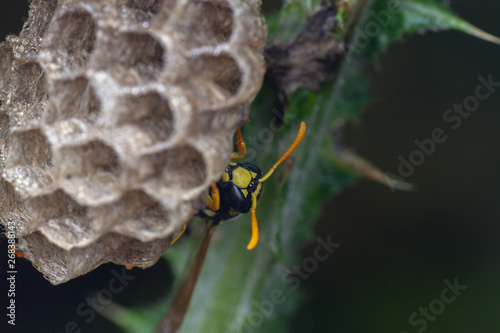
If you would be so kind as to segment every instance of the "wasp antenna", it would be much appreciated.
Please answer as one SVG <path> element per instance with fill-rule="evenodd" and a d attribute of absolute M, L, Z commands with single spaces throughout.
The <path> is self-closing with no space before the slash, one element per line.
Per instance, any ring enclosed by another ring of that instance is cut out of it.
<path fill-rule="evenodd" d="M 250 241 L 246 249 L 251 250 L 255 248 L 258 242 L 259 238 L 258 224 L 256 216 L 257 197 L 255 193 L 251 193 L 252 197 L 251 217 L 252 227 L 252 236 Z"/>
<path fill-rule="evenodd" d="M 306 130 L 306 124 L 302 120 L 299 131 L 294 141 L 293 142 L 280 158 L 263 177 L 258 180 L 261 183 L 268 179 L 273 173 L 280 164 L 289 157 L 294 150 L 295 150 L 302 140 L 305 134 Z"/>

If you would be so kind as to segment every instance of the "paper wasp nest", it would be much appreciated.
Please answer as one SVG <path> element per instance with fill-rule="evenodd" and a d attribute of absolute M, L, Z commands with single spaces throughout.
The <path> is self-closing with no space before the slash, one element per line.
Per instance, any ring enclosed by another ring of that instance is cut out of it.
<path fill-rule="evenodd" d="M 2 104 L 0 112 L 0 222 L 6 226 L 16 225 L 20 248 L 51 283 L 58 284 L 83 274 L 106 262 L 148 267 L 155 263 L 168 246 L 173 236 L 198 210 L 210 184 L 219 179 L 230 158 L 234 131 L 247 119 L 250 104 L 260 87 L 264 72 L 262 54 L 267 29 L 259 13 L 259 0 L 35 0 L 31 5 L 29 17 L 19 36 L 10 36 L 0 48 L 0 97 Z"/>

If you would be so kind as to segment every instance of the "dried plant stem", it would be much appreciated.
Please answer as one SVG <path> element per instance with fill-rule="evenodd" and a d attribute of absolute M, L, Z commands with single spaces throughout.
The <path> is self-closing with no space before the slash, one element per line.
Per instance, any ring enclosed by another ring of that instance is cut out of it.
<path fill-rule="evenodd" d="M 169 308 L 163 317 L 155 333 L 174 333 L 179 330 L 189 306 L 199 275 L 201 271 L 207 250 L 216 227 L 212 222 L 207 222 L 205 233 L 203 240 L 186 274 L 184 279 L 173 298 Z"/>

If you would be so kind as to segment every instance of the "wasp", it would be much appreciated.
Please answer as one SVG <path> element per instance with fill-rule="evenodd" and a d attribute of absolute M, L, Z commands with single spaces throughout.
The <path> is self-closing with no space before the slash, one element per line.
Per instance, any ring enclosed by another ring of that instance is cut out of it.
<path fill-rule="evenodd" d="M 162 319 L 155 333 L 169 332 L 174 333 L 181 327 L 183 319 L 187 311 L 197 280 L 199 276 L 212 235 L 216 227 L 221 223 L 246 213 L 251 212 L 252 235 L 247 247 L 248 251 L 254 249 L 259 239 L 258 224 L 256 214 L 257 203 L 261 196 L 263 183 L 271 176 L 279 165 L 288 158 L 301 142 L 306 132 L 306 123 L 301 122 L 299 132 L 291 145 L 265 175 L 257 165 L 249 162 L 238 163 L 230 162 L 219 181 L 212 184 L 201 208 L 198 215 L 208 221 L 204 237 L 184 280 L 180 285 L 171 302 L 169 309 Z M 246 154 L 246 147 L 241 134 L 241 127 L 236 132 L 237 140 L 235 144 L 239 151 L 232 153 L 231 160 L 244 158 Z M 186 224 L 173 240 L 171 245 L 176 242 L 186 229 Z"/>
<path fill-rule="evenodd" d="M 252 229 L 252 235 L 250 241 L 247 246 L 248 251 L 254 249 L 258 242 L 259 237 L 256 213 L 257 203 L 261 196 L 262 192 L 262 183 L 268 179 L 274 172 L 279 165 L 288 158 L 301 142 L 305 134 L 306 126 L 304 122 L 301 122 L 299 131 L 294 141 L 273 166 L 269 170 L 264 176 L 260 167 L 253 163 L 247 162 L 240 163 L 234 162 L 230 162 L 223 174 L 221 179 L 217 182 L 213 183 L 198 215 L 208 221 L 212 221 L 214 226 L 218 226 L 221 222 L 233 219 L 238 216 L 249 212 L 251 213 Z M 244 158 L 246 154 L 246 144 L 242 138 L 241 127 L 236 131 L 237 141 L 235 143 L 239 151 L 232 153 L 231 160 Z M 171 244 L 175 243 L 184 232 L 186 228 L 186 224 L 176 236 Z"/>

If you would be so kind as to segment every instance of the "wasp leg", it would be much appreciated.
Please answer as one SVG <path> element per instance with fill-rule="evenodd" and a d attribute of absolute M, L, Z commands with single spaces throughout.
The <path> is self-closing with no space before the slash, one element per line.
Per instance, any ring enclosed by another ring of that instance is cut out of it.
<path fill-rule="evenodd" d="M 205 201 L 206 206 L 212 210 L 212 211 L 217 212 L 220 208 L 220 195 L 219 190 L 216 184 L 217 183 L 212 183 L 211 188 L 211 194 L 206 196 Z M 182 228 L 171 242 L 170 245 L 171 246 L 183 235 L 187 228 L 187 224 L 185 224 Z"/>
<path fill-rule="evenodd" d="M 184 224 L 182 228 L 177 234 L 173 240 L 171 241 L 170 246 L 171 246 L 183 235 L 187 228 L 187 224 Z"/>
<path fill-rule="evenodd" d="M 26 254 L 25 253 L 18 250 L 16 246 L 15 252 L 15 256 L 19 258 L 25 258 L 26 256 Z"/>
<path fill-rule="evenodd" d="M 236 130 L 237 139 L 236 143 L 235 143 L 238 148 L 239 152 L 233 152 L 231 158 L 232 159 L 240 159 L 245 157 L 246 155 L 246 146 L 242 137 L 241 131 L 241 127 Z M 242 126 L 246 124 L 251 120 L 249 119 L 242 124 Z"/>
<path fill-rule="evenodd" d="M 236 130 L 237 139 L 236 143 L 235 143 L 238 148 L 239 152 L 233 152 L 231 156 L 231 159 L 241 159 L 245 157 L 246 153 L 246 146 L 244 140 L 242 139 L 241 128 L 238 128 L 237 132 Z"/>
<path fill-rule="evenodd" d="M 212 211 L 217 212 L 220 208 L 220 197 L 219 190 L 215 182 L 211 186 L 211 195 L 207 195 L 205 199 L 205 203 Z"/>

